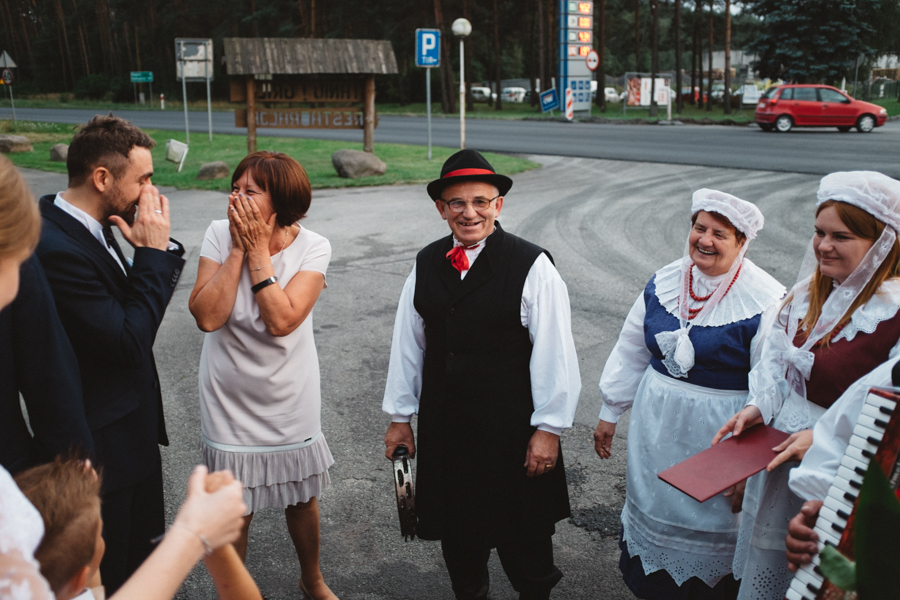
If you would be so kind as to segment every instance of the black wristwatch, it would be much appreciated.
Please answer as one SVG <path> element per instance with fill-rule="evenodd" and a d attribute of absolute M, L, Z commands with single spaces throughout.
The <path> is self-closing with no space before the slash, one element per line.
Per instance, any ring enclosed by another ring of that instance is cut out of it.
<path fill-rule="evenodd" d="M 251 292 L 255 295 L 261 290 L 270 285 L 277 283 L 278 279 L 274 275 L 256 284 L 251 287 Z"/>

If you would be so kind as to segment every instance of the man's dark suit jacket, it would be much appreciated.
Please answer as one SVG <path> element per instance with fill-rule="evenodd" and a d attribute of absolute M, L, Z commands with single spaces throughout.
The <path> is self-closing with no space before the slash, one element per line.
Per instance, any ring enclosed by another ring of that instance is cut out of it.
<path fill-rule="evenodd" d="M 58 454 L 75 453 L 93 453 L 93 443 L 85 418 L 79 369 L 74 353 L 58 316 L 49 284 L 37 258 L 33 255 L 21 265 L 19 291 L 15 300 L 0 313 L 0 464 L 13 474 L 37 464 L 50 461 Z M 29 432 L 20 404 L 20 391 L 24 398 L 33 435 Z"/>
<path fill-rule="evenodd" d="M 132 265 L 127 276 L 109 252 L 84 225 L 53 204 L 55 196 L 43 196 L 40 201 L 43 229 L 37 253 L 52 288 L 58 312 L 79 362 L 87 422 L 93 437 L 96 457 L 103 470 L 104 489 L 109 492 L 131 486 L 147 478 L 161 467 L 158 444 L 168 445 L 163 416 L 160 386 L 152 349 L 156 334 L 180 276 L 185 260 L 173 254 L 152 248 L 136 248 Z"/>

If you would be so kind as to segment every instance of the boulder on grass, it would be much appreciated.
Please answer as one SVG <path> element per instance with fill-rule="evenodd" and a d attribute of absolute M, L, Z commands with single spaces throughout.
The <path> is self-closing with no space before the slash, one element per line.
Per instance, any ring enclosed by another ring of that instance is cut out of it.
<path fill-rule="evenodd" d="M 4 153 L 25 152 L 34 151 L 30 141 L 27 137 L 16 135 L 4 134 L 0 136 L 0 152 Z"/>
<path fill-rule="evenodd" d="M 69 145 L 62 143 L 58 143 L 51 147 L 50 152 L 50 160 L 56 162 L 67 162 L 67 157 Z"/>
<path fill-rule="evenodd" d="M 209 180 L 227 178 L 230 173 L 229 169 L 226 163 L 222 161 L 213 161 L 215 162 L 206 163 L 201 166 L 197 176 L 197 180 Z"/>
<path fill-rule="evenodd" d="M 332 162 L 335 169 L 340 177 L 353 179 L 370 176 L 380 175 L 384 175 L 386 171 L 386 164 L 373 154 L 357 150 L 341 149 L 332 154 Z"/>

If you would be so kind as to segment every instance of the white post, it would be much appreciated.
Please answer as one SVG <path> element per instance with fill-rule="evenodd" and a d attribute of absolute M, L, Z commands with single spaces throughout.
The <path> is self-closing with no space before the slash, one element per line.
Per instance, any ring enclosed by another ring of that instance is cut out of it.
<path fill-rule="evenodd" d="M 17 125 L 17 123 L 14 104 L 13 97 L 12 86 L 11 84 L 7 87 L 9 87 L 10 98 L 14 124 L 14 129 Z"/>
<path fill-rule="evenodd" d="M 464 51 L 464 37 L 460 37 L 460 141 L 460 148 L 465 149 L 465 94 L 466 89 L 465 82 Z"/>
<path fill-rule="evenodd" d="M 428 141 L 428 160 L 432 161 L 432 135 L 431 112 L 431 68 L 426 68 L 426 109 L 427 119 Z"/>
<path fill-rule="evenodd" d="M 672 92 L 671 87 L 667 87 L 667 118 L 670 122 L 672 119 Z"/>

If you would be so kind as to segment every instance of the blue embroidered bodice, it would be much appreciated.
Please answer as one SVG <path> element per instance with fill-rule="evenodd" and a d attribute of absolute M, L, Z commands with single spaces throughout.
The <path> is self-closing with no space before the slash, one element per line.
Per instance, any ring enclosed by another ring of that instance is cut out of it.
<path fill-rule="evenodd" d="M 712 389 L 729 390 L 747 390 L 750 367 L 750 345 L 759 328 L 761 313 L 753 317 L 718 327 L 692 327 L 689 333 L 695 352 L 695 363 L 686 377 L 677 380 Z M 644 290 L 646 313 L 644 321 L 645 344 L 652 354 L 651 365 L 660 374 L 671 377 L 662 361 L 664 357 L 655 339 L 656 333 L 678 330 L 680 321 L 661 305 L 656 297 L 655 274 Z"/>

